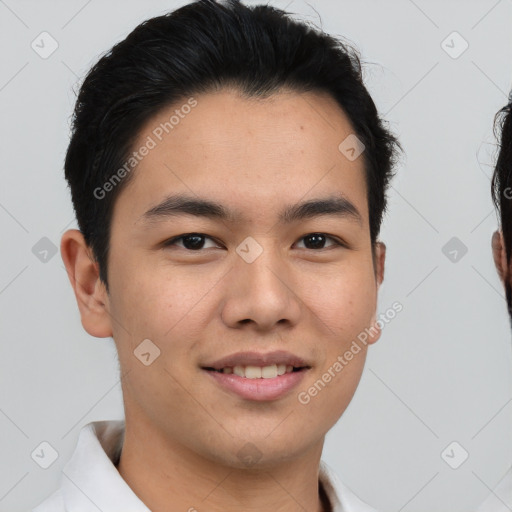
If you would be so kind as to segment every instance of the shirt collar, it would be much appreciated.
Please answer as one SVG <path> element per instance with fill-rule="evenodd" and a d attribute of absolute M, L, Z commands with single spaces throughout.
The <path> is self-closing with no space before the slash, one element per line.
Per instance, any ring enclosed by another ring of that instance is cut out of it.
<path fill-rule="evenodd" d="M 136 495 L 120 475 L 116 467 L 123 443 L 125 420 L 92 421 L 81 429 L 74 453 L 63 469 L 60 487 L 47 501 L 53 504 L 58 494 L 62 500 L 65 510 L 71 512 L 112 512 L 120 510 L 124 512 L 151 512 Z M 325 462 L 320 461 L 319 479 L 330 502 L 332 512 L 377 512 L 361 501 L 339 480 L 332 470 Z M 37 508 L 37 512 L 47 512 L 43 503 Z"/>
<path fill-rule="evenodd" d="M 76 448 L 71 458 L 64 468 L 61 483 L 61 490 L 66 510 L 85 512 L 112 512 L 120 510 L 124 512 L 151 512 L 135 494 L 120 475 L 113 462 L 120 452 L 124 436 L 124 420 L 93 421 L 83 427 L 80 433 Z"/>

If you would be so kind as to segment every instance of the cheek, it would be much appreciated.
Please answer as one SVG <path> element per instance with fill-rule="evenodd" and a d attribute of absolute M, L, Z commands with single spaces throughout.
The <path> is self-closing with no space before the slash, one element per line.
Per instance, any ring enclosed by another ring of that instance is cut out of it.
<path fill-rule="evenodd" d="M 304 425 L 309 424 L 313 429 L 321 417 L 321 427 L 324 434 L 328 432 L 346 410 L 354 395 L 361 377 L 366 356 L 366 349 L 362 349 L 359 353 L 338 372 L 333 369 L 337 356 L 342 354 L 335 353 L 327 362 L 310 386 L 303 389 L 297 397 L 299 410 Z"/>
<path fill-rule="evenodd" d="M 308 281 L 308 286 L 303 288 L 302 297 L 307 306 L 333 335 L 349 336 L 362 330 L 368 326 L 375 311 L 377 293 L 373 273 L 363 269 L 359 270 L 356 268 L 346 272 L 342 272 Z"/>
<path fill-rule="evenodd" d="M 354 266 L 350 272 L 339 272 L 335 275 L 314 280 L 311 286 L 304 290 L 305 303 L 314 314 L 313 319 L 322 333 L 322 349 L 319 356 L 320 364 L 314 380 L 308 383 L 310 387 L 303 390 L 303 400 L 298 402 L 314 416 L 325 417 L 324 426 L 332 426 L 347 407 L 352 398 L 359 383 L 366 359 L 367 345 L 359 340 L 358 336 L 369 327 L 375 310 L 377 293 L 372 269 Z"/>
<path fill-rule="evenodd" d="M 144 337 L 159 339 L 163 341 L 174 333 L 178 331 L 184 320 L 206 318 L 205 311 L 207 295 L 219 279 L 218 273 L 189 272 L 180 272 L 179 268 L 166 267 L 148 268 L 140 265 L 131 269 L 128 265 L 122 272 L 112 276 L 111 287 L 115 292 L 112 297 L 111 306 L 111 312 L 113 316 L 123 321 L 128 331 Z"/>

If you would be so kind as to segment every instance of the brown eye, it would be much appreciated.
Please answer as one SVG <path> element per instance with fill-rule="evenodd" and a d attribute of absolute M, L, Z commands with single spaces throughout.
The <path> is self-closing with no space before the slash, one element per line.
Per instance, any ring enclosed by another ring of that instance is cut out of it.
<path fill-rule="evenodd" d="M 179 236 L 172 239 L 165 243 L 165 247 L 173 246 L 177 246 L 192 251 L 198 251 L 202 249 L 214 247 L 219 247 L 210 237 L 199 233 L 193 233 Z M 212 245 L 209 247 L 204 247 L 207 240 L 212 241 L 214 245 Z M 181 241 L 181 245 L 177 243 Z"/>
<path fill-rule="evenodd" d="M 326 248 L 325 245 L 328 240 L 335 242 L 330 246 L 341 246 L 342 244 L 332 237 L 326 235 L 322 233 L 313 233 L 307 235 L 301 239 L 304 243 L 306 249 L 311 249 L 315 250 L 322 249 Z"/>

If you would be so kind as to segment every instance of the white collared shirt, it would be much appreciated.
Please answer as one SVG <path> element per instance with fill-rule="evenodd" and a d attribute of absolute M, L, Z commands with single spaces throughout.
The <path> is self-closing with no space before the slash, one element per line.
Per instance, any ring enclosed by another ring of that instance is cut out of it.
<path fill-rule="evenodd" d="M 477 510 L 477 512 L 509 512 L 512 508 L 512 469 L 511 467 L 502 478 L 496 487 L 483 503 L 480 506 Z"/>
<path fill-rule="evenodd" d="M 115 465 L 121 451 L 124 435 L 124 420 L 92 421 L 81 429 L 74 453 L 63 469 L 59 488 L 41 504 L 32 510 L 32 512 L 101 512 L 151 512 L 139 499 L 120 475 Z M 320 465 L 319 478 L 322 483 L 331 504 L 332 512 L 377 512 L 361 501 L 343 484 L 338 479 L 331 469 L 322 461 Z"/>

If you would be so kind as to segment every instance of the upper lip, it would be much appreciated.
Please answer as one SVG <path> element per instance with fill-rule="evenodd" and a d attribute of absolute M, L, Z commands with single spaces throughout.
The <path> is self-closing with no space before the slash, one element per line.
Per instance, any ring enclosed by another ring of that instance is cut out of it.
<path fill-rule="evenodd" d="M 227 367 L 244 366 L 255 366 L 286 365 L 290 365 L 297 368 L 310 367 L 305 360 L 291 353 L 284 351 L 275 351 L 267 353 L 247 352 L 240 352 L 232 354 L 210 363 L 201 366 L 204 368 L 211 368 L 216 370 L 220 370 Z"/>

